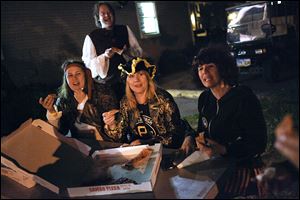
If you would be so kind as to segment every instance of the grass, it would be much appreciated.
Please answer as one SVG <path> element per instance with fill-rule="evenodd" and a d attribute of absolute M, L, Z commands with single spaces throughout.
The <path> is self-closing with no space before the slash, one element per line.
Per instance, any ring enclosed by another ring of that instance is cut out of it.
<path fill-rule="evenodd" d="M 262 106 L 263 112 L 265 119 L 267 128 L 268 140 L 266 152 L 270 151 L 273 149 L 273 145 L 275 138 L 274 131 L 277 125 L 282 119 L 285 115 L 289 113 L 292 114 L 294 121 L 294 125 L 299 131 L 299 105 L 298 101 L 292 101 L 287 99 L 287 96 L 284 96 L 284 94 L 278 94 L 280 95 L 275 95 L 261 98 L 260 101 Z"/>
<path fill-rule="evenodd" d="M 293 98 L 290 98 L 289 94 L 284 93 L 280 93 L 282 94 L 271 95 L 259 97 L 262 108 L 266 123 L 267 129 L 268 140 L 267 145 L 266 152 L 271 152 L 274 148 L 273 149 L 274 138 L 275 140 L 274 134 L 274 130 L 283 117 L 288 113 L 292 114 L 296 128 L 299 130 L 299 104 L 298 100 L 293 100 Z M 197 129 L 198 117 L 198 114 L 188 116 L 184 117 L 190 124 L 196 131 Z"/>
<path fill-rule="evenodd" d="M 198 114 L 193 114 L 195 115 L 190 115 L 182 118 L 186 119 L 194 130 L 197 130 L 198 122 Z"/>

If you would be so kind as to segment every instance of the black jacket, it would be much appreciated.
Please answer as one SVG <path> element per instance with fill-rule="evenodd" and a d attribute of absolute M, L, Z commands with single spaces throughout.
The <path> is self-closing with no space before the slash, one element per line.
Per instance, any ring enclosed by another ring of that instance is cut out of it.
<path fill-rule="evenodd" d="M 235 86 L 219 100 L 215 98 L 210 90 L 207 90 L 200 94 L 198 102 L 199 119 L 198 126 L 198 133 L 204 131 L 205 133 L 205 137 L 210 138 L 221 144 L 226 146 L 227 151 L 227 155 L 240 159 L 244 159 L 253 158 L 265 151 L 267 139 L 266 126 L 260 103 L 259 101 L 250 88 L 243 86 Z"/>

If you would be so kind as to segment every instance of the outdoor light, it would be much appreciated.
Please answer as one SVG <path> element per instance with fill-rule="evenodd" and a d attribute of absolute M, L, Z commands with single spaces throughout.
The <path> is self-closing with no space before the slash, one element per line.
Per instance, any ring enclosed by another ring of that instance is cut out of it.
<path fill-rule="evenodd" d="M 231 13 L 228 15 L 228 20 L 231 21 L 237 18 L 237 13 L 235 12 Z"/>
<path fill-rule="evenodd" d="M 262 48 L 264 49 L 255 49 L 255 54 L 262 54 L 266 52 L 266 49 Z"/>
<path fill-rule="evenodd" d="M 255 54 L 262 54 L 263 52 L 263 50 L 261 49 L 255 49 Z"/>
<path fill-rule="evenodd" d="M 195 17 L 194 13 L 191 13 L 190 18 L 192 25 L 192 30 L 195 31 L 196 30 L 196 26 Z"/>

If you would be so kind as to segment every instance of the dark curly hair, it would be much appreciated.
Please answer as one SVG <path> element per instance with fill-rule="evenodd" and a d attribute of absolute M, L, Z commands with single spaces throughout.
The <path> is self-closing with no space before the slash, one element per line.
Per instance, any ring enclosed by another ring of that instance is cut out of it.
<path fill-rule="evenodd" d="M 198 75 L 198 66 L 201 65 L 205 64 L 214 63 L 216 66 L 218 70 L 219 74 L 221 78 L 225 83 L 230 85 L 232 86 L 238 84 L 238 69 L 235 62 L 234 57 L 231 55 L 229 50 L 227 46 L 223 45 L 214 45 L 201 49 L 199 52 L 194 58 L 193 63 L 193 68 Z"/>
<path fill-rule="evenodd" d="M 115 12 L 113 8 L 109 3 L 101 1 L 97 2 L 94 6 L 93 11 L 93 15 L 95 22 L 96 27 L 101 28 L 102 28 L 102 26 L 99 20 L 100 19 L 99 14 L 99 7 L 103 5 L 106 5 L 109 9 L 111 12 L 112 13 L 114 22 L 115 22 Z"/>

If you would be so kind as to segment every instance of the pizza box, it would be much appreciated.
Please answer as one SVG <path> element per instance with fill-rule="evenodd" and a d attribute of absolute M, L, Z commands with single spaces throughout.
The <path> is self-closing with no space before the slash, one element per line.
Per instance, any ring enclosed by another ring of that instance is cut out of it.
<path fill-rule="evenodd" d="M 159 168 L 162 154 L 162 144 L 156 144 L 152 146 L 145 145 L 115 148 L 91 152 L 91 147 L 73 138 L 68 138 L 61 134 L 51 125 L 39 119 L 33 121 L 30 119 L 25 122 L 15 131 L 8 136 L 1 139 L 1 174 L 9 177 L 21 184 L 29 188 L 35 186 L 35 183 L 39 184 L 60 195 L 73 197 L 80 196 L 106 195 L 110 194 L 131 193 L 152 191 L 155 183 Z M 129 169 L 125 167 L 129 163 L 142 152 L 150 149 L 151 152 L 144 163 L 140 166 Z"/>

